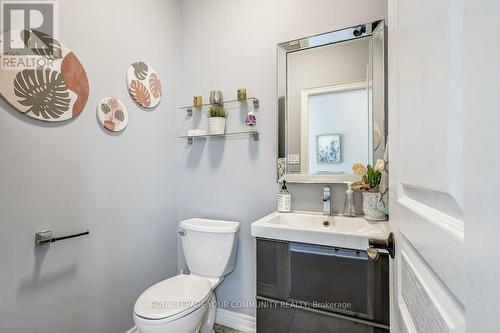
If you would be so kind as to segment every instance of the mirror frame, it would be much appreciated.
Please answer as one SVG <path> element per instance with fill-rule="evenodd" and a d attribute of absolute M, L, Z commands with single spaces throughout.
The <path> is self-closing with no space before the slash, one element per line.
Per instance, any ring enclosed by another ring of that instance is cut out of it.
<path fill-rule="evenodd" d="M 381 127 L 381 141 L 384 148 L 387 141 L 387 91 L 386 87 L 387 81 L 386 37 L 385 20 L 378 20 L 372 22 L 330 32 L 280 43 L 277 46 L 277 127 L 276 138 L 277 146 L 275 162 L 278 164 L 278 159 L 283 157 L 288 158 L 288 120 L 287 89 L 287 58 L 288 54 L 295 52 L 361 38 L 371 37 L 376 32 L 382 30 L 384 35 L 383 46 L 383 77 L 380 89 L 384 99 L 383 106 L 383 123 Z M 292 173 L 288 173 L 288 163 L 285 163 L 285 171 L 282 177 L 279 176 L 278 166 L 276 165 L 277 182 L 281 182 L 284 180 L 290 183 L 350 183 L 359 180 L 359 177 L 353 174 L 341 173 L 343 174 L 326 173 L 310 174 Z M 373 133 L 373 114 L 371 114 L 372 122 L 372 127 L 369 132 Z M 361 33 L 357 36 L 353 33 L 356 31 Z M 373 159 L 374 151 L 371 154 Z M 373 113 L 373 104 L 371 107 Z"/>

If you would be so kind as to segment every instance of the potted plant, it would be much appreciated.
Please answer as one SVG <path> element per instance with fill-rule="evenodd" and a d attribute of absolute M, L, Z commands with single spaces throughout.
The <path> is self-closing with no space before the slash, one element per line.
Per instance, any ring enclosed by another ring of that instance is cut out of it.
<path fill-rule="evenodd" d="M 209 110 L 207 114 L 208 118 L 209 128 L 209 134 L 225 134 L 226 118 L 228 117 L 228 113 L 222 107 L 218 106 L 214 106 L 209 109 Z"/>
<path fill-rule="evenodd" d="M 355 163 L 352 168 L 354 173 L 355 174 L 361 177 L 361 181 L 356 182 L 352 184 L 352 188 L 361 191 L 363 195 L 363 211 L 365 215 L 365 219 L 372 221 L 383 221 L 387 220 L 387 215 L 378 209 L 378 203 L 380 196 L 380 183 L 382 175 L 381 172 L 384 170 L 385 164 L 384 160 L 378 159 L 374 169 L 370 164 L 366 166 L 360 163 Z"/>

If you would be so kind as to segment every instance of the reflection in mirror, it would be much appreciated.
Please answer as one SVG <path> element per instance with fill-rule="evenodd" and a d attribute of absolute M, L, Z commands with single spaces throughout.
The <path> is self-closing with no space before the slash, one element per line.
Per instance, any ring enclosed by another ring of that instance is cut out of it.
<path fill-rule="evenodd" d="M 304 89 L 301 93 L 301 103 L 300 114 L 301 118 L 300 143 L 300 148 L 299 152 L 301 157 L 300 168 L 300 173 L 315 173 L 326 172 L 339 173 L 350 172 L 352 164 L 356 162 L 368 163 L 369 159 L 370 143 L 368 132 L 368 120 L 367 86 L 365 81 L 356 83 L 345 84 L 316 88 Z"/>
<path fill-rule="evenodd" d="M 371 165 L 375 159 L 381 157 L 385 148 L 385 92 L 384 25 L 382 21 L 372 23 L 278 45 L 278 179 L 300 182 L 330 182 L 353 181 L 352 164 L 358 162 Z"/>

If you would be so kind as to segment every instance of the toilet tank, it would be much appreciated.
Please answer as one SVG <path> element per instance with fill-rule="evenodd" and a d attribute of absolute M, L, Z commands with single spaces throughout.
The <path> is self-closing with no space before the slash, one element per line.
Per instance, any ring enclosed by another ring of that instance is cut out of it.
<path fill-rule="evenodd" d="M 239 222 L 203 219 L 199 218 L 193 218 L 180 222 L 180 231 L 182 247 L 190 272 L 199 275 L 208 277 L 219 278 L 229 274 L 235 267 L 239 226 Z"/>

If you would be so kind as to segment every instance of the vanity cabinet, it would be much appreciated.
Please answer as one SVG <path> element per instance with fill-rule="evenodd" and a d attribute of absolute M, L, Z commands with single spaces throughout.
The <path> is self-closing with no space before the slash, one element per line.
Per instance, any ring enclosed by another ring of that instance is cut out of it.
<path fill-rule="evenodd" d="M 389 333 L 389 256 L 383 253 L 376 262 L 370 259 L 365 251 L 257 238 L 257 332 L 262 333 L 272 332 L 335 333 L 377 333 Z"/>

